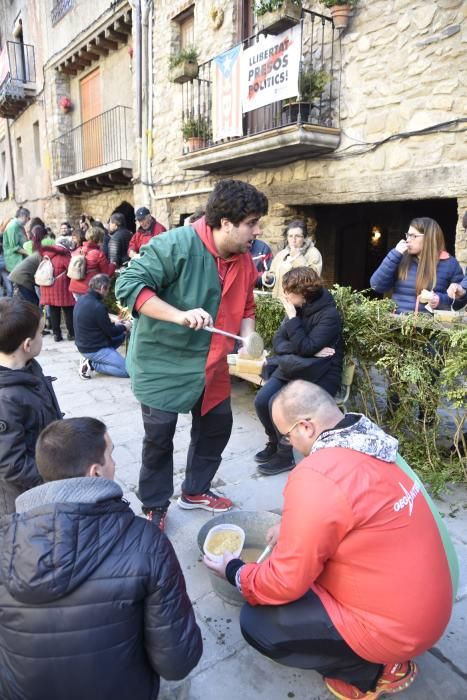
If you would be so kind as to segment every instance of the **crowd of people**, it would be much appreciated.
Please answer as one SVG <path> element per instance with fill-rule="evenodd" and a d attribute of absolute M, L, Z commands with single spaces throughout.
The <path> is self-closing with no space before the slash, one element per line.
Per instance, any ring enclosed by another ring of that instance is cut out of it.
<path fill-rule="evenodd" d="M 78 235 L 65 223 L 54 240 L 41 221 L 29 231 L 30 251 L 25 250 L 28 211 L 21 207 L 2 235 L 7 278 L 17 293 L 0 299 L 0 516 L 0 637 L 0 696 L 14 700 L 53 700 L 91 698 L 156 700 L 160 678 L 183 679 L 202 656 L 202 642 L 179 562 L 164 531 L 173 492 L 173 441 L 179 413 L 192 413 L 191 438 L 178 507 L 224 514 L 235 503 L 211 489 L 233 426 L 227 358 L 234 344 L 224 333 L 248 338 L 255 329 L 254 290 L 260 279 L 273 287 L 286 315 L 273 340 L 274 354 L 264 362 L 265 381 L 254 403 L 268 443 L 255 457 L 262 475 L 291 471 L 285 488 L 281 522 L 266 535 L 273 553 L 262 564 L 248 563 L 226 551 L 220 564 L 205 556 L 205 565 L 237 588 L 245 599 L 240 618 L 241 633 L 252 648 L 286 666 L 317 670 L 331 694 L 345 700 L 370 700 L 406 689 L 418 674 L 413 657 L 427 651 L 442 635 L 451 613 L 458 577 L 457 559 L 445 527 L 422 484 L 398 452 L 398 442 L 361 414 L 342 414 L 334 400 L 343 367 L 342 324 L 333 298 L 320 279 L 322 260 L 302 221 L 292 221 L 285 231 L 285 247 L 276 256 L 257 245 L 261 218 L 268 213 L 268 198 L 250 184 L 236 180 L 219 180 L 203 209 L 180 227 L 166 231 L 143 206 L 135 211 L 140 228 L 132 237 L 119 213 L 112 214 L 108 228 L 82 219 Z M 144 432 L 138 492 L 144 518 L 134 515 L 114 479 L 113 443 L 104 423 L 92 418 L 63 419 L 51 382 L 35 359 L 41 350 L 45 318 L 39 306 L 47 307 L 55 341 L 61 340 L 61 316 L 82 357 L 79 376 L 88 380 L 94 371 L 131 378 L 132 391 L 140 403 Z M 372 276 L 371 285 L 381 293 L 392 289 L 398 312 L 460 307 L 467 301 L 467 281 L 458 262 L 445 251 L 442 230 L 432 219 L 413 219 L 406 235 Z M 104 303 L 117 268 L 116 296 L 133 321 L 111 321 Z M 117 349 L 130 334 L 126 363 Z M 293 449 L 304 457 L 296 465 Z"/>

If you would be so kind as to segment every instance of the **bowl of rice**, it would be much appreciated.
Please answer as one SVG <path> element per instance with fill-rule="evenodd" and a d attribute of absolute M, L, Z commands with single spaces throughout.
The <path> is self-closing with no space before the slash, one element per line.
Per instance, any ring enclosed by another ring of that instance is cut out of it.
<path fill-rule="evenodd" d="M 211 560 L 219 563 L 222 562 L 224 553 L 229 551 L 234 557 L 238 557 L 242 551 L 245 539 L 245 531 L 240 527 L 234 524 L 224 523 L 226 524 L 216 525 L 210 529 L 203 544 L 203 551 Z"/>

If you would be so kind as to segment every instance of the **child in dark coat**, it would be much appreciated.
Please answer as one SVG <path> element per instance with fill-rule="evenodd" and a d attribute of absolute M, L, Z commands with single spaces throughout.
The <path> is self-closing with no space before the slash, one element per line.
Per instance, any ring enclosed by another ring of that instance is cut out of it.
<path fill-rule="evenodd" d="M 15 499 L 23 492 L 43 482 L 36 467 L 35 456 L 35 446 L 38 435 L 48 424 L 63 417 L 49 377 L 45 377 L 39 364 L 34 358 L 40 353 L 42 346 L 42 333 L 44 322 L 38 307 L 17 297 L 0 299 L 0 515 L 15 512 Z"/>

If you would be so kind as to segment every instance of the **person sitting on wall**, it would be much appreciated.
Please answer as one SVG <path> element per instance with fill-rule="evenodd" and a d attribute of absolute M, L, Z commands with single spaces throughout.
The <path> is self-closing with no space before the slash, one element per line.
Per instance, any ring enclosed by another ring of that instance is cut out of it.
<path fill-rule="evenodd" d="M 79 351 L 83 356 L 80 361 L 79 370 L 79 376 L 83 379 L 91 379 L 93 370 L 105 374 L 125 378 L 129 376 L 126 370 L 124 357 L 116 350 L 122 344 L 131 328 L 130 322 L 113 323 L 110 319 L 104 300 L 110 289 L 110 277 L 105 274 L 97 274 L 89 282 L 89 291 L 78 299 L 74 311 L 75 342 Z"/>
<path fill-rule="evenodd" d="M 0 636 L 9 642 L 0 644 L 0 697 L 36 700 L 79 700 L 96 698 L 118 700 L 157 700 L 160 676 L 170 680 L 182 680 L 197 664 L 202 654 L 202 641 L 177 557 L 168 539 L 155 525 L 134 515 L 114 477 L 113 445 L 105 425 L 95 418 L 79 417 L 52 423 L 39 436 L 36 451 L 37 466 L 44 483 L 16 499 L 16 513 L 2 520 L 0 528 Z"/>
<path fill-rule="evenodd" d="M 274 426 L 270 412 L 272 398 L 281 388 L 293 379 L 304 379 L 315 383 L 334 396 L 340 387 L 343 361 L 343 348 L 341 335 L 342 321 L 333 296 L 323 285 L 322 280 L 311 267 L 295 267 L 285 273 L 282 279 L 286 317 L 272 339 L 274 355 L 267 359 L 266 371 L 268 380 L 255 396 L 255 409 L 268 437 L 266 447 L 255 455 L 255 460 L 258 464 L 258 471 L 263 475 L 272 475 L 291 470 L 295 465 L 293 451 L 289 441 L 284 441 Z"/>
<path fill-rule="evenodd" d="M 299 379 L 285 386 L 272 401 L 272 418 L 279 432 L 305 457 L 290 474 L 285 488 L 282 521 L 268 531 L 268 541 L 274 547 L 269 559 L 260 564 L 244 562 L 225 552 L 222 564 L 204 558 L 206 565 L 239 589 L 246 600 L 240 615 L 241 632 L 248 643 L 261 653 L 286 666 L 317 670 L 324 677 L 328 691 L 342 700 L 375 700 L 385 693 L 397 693 L 412 684 L 418 670 L 411 658 L 423 653 L 436 643 L 448 624 L 457 589 L 458 563 L 447 530 L 418 477 L 398 454 L 398 442 L 361 414 L 342 414 L 332 397 L 320 387 Z"/>
<path fill-rule="evenodd" d="M 152 216 L 148 208 L 143 206 L 137 209 L 135 213 L 135 220 L 140 225 L 131 239 L 128 248 L 128 254 L 130 258 L 137 256 L 139 256 L 139 252 L 142 246 L 149 242 L 152 238 L 168 230 Z"/>
<path fill-rule="evenodd" d="M 292 268 L 305 266 L 313 268 L 319 276 L 322 271 L 322 258 L 321 254 L 315 246 L 313 239 L 309 237 L 307 227 L 304 221 L 300 220 L 295 220 L 288 224 L 284 232 L 285 247 L 274 256 L 269 270 L 265 271 L 262 276 L 262 282 L 265 288 L 272 290 L 272 296 L 284 300 L 282 281 L 284 274 Z"/>

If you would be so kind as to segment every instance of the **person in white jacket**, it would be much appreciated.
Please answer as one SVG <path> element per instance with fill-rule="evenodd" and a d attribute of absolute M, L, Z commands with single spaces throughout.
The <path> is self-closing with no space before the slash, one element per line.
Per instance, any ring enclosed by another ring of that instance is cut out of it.
<path fill-rule="evenodd" d="M 264 272 L 262 278 L 263 285 L 272 290 L 272 296 L 284 300 L 284 295 L 282 281 L 284 274 L 294 267 L 309 267 L 316 271 L 317 275 L 320 276 L 322 269 L 322 257 L 320 252 L 315 246 L 314 241 L 309 237 L 305 222 L 301 220 L 294 220 L 288 224 L 284 233 L 285 247 L 275 255 L 272 261 L 270 269 Z"/>

